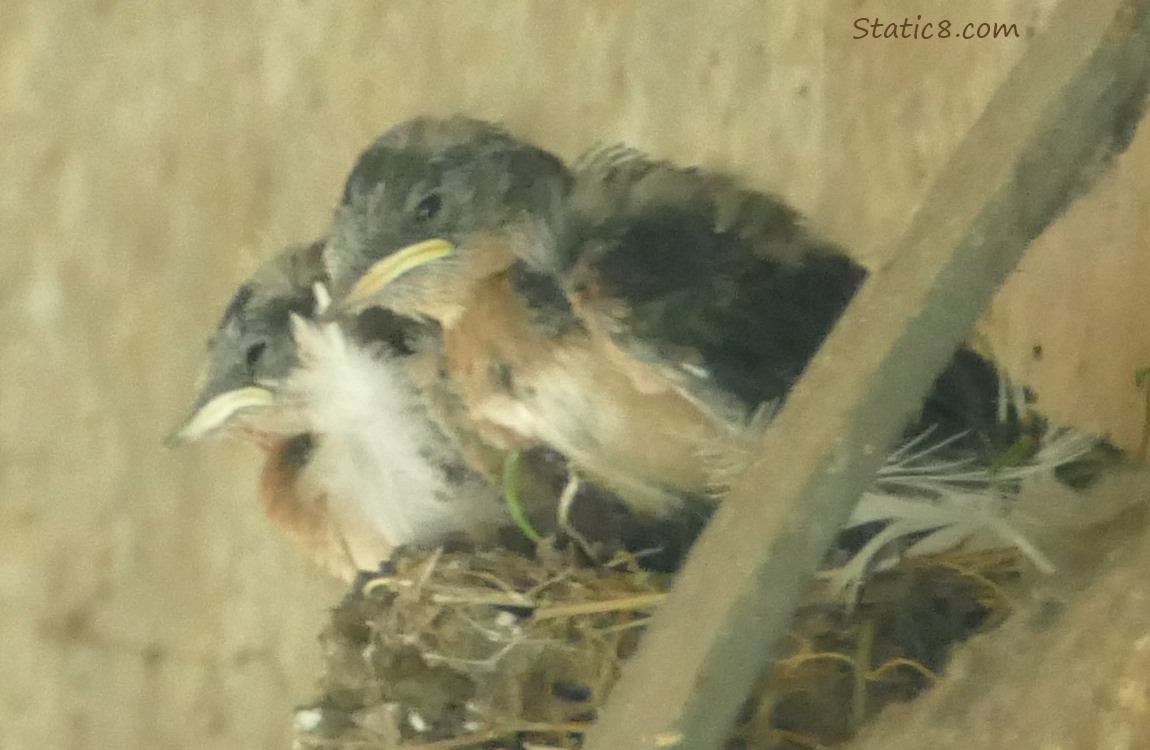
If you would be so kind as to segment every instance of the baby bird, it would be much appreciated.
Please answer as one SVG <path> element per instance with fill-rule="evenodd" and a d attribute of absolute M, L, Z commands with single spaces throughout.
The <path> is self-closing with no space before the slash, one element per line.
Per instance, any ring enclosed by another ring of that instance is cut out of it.
<path fill-rule="evenodd" d="M 715 421 L 644 363 L 614 355 L 613 347 L 593 336 L 575 315 L 557 280 L 522 261 L 558 240 L 565 218 L 571 175 L 558 158 L 520 142 L 492 125 L 462 118 L 440 120 L 421 118 L 389 130 L 361 156 L 347 181 L 343 199 L 334 219 L 325 258 L 340 309 L 353 311 L 378 304 L 401 314 L 437 321 L 442 329 L 444 369 L 481 432 L 490 443 L 509 449 L 544 445 L 567 457 L 588 479 L 613 491 L 638 511 L 655 514 L 681 507 L 685 495 L 705 495 L 711 490 L 702 451 L 731 437 L 730 427 Z"/>
<path fill-rule="evenodd" d="M 423 392 L 435 390 L 434 327 L 376 310 L 351 323 L 316 322 L 325 307 L 324 272 L 320 257 L 323 242 L 285 249 L 258 269 L 234 296 L 207 348 L 208 362 L 192 411 L 168 439 L 176 443 L 199 439 L 220 430 L 244 436 L 268 452 L 260 482 L 260 501 L 267 515 L 328 570 L 348 580 L 359 570 L 373 570 L 399 545 L 433 543 L 454 534 L 483 535 L 508 521 L 497 486 L 465 461 L 453 443 L 430 417 Z"/>
<path fill-rule="evenodd" d="M 377 305 L 441 325 L 445 371 L 488 440 L 503 445 L 546 445 L 569 457 L 581 470 L 642 512 L 662 512 L 688 496 L 719 490 L 749 459 L 773 408 L 787 395 L 867 275 L 865 270 L 840 250 L 814 236 L 785 203 L 703 170 L 678 167 L 624 148 L 597 150 L 570 169 L 557 157 L 481 120 L 418 118 L 388 130 L 360 155 L 347 180 L 324 255 L 339 309 L 352 312 Z M 852 526 L 877 521 L 896 529 L 864 554 L 849 579 L 892 541 L 960 528 L 959 538 L 986 527 L 1022 545 L 998 519 L 1004 488 L 1031 472 L 1072 459 L 1094 444 L 1087 439 L 1044 456 L 1035 452 L 1011 471 L 998 471 L 990 458 L 1018 437 L 1019 422 L 997 424 L 997 376 L 986 361 L 966 349 L 958 354 L 858 508 Z M 983 435 L 1004 432 L 1005 439 L 992 447 Z M 976 384 L 969 394 L 955 387 L 966 379 Z"/>

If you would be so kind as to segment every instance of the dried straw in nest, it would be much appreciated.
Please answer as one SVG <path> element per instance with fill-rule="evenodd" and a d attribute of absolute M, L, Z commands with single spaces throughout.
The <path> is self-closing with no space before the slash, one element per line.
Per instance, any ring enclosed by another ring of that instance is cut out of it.
<path fill-rule="evenodd" d="M 364 579 L 334 611 L 324 638 L 328 661 L 320 700 L 296 713 L 297 747 L 318 750 L 380 749 L 459 750 L 466 748 L 574 748 L 605 699 L 670 582 L 667 576 L 644 571 L 633 556 L 623 555 L 602 566 L 581 565 L 577 555 L 542 545 L 533 557 L 498 548 L 477 551 L 405 550 L 377 575 Z M 747 708 L 732 748 L 812 748 L 842 742 L 887 703 L 911 698 L 935 681 L 953 644 L 1000 621 L 1010 607 L 999 584 L 1017 577 L 1019 557 L 1013 550 L 909 560 L 869 580 L 856 606 L 849 609 L 817 583 L 794 622 L 790 644 Z"/>

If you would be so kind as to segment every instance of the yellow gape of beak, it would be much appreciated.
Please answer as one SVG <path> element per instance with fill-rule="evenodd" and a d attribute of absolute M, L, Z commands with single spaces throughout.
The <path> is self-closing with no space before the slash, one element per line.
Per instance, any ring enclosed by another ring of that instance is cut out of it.
<path fill-rule="evenodd" d="M 258 386 L 248 386 L 226 392 L 214 397 L 197 410 L 183 425 L 172 432 L 165 441 L 171 446 L 196 440 L 221 427 L 240 411 L 249 408 L 271 406 L 274 401 L 272 391 Z"/>
<path fill-rule="evenodd" d="M 340 304 L 343 309 L 353 311 L 369 305 L 372 299 L 376 295 L 390 283 L 405 273 L 420 266 L 444 257 L 452 252 L 454 248 L 448 241 L 440 239 L 432 239 L 413 244 L 387 256 L 370 267 L 364 275 L 356 282 Z"/>

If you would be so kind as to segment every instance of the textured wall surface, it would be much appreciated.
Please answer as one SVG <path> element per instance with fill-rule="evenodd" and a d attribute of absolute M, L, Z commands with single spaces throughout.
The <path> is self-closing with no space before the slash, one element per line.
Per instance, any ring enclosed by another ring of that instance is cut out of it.
<path fill-rule="evenodd" d="M 931 179 L 1052 6 L 1054 0 L 981 0 L 931 9 L 911 2 L 635 2 L 314 2 L 303 0 L 88 0 L 6 0 L 0 4 L 0 471 L 0 747 L 283 747 L 288 707 L 308 695 L 318 658 L 314 634 L 339 591 L 266 526 L 253 500 L 255 454 L 226 444 L 166 452 L 158 441 L 190 397 L 200 347 L 233 286 L 277 245 L 321 233 L 352 157 L 382 128 L 414 113 L 461 111 L 496 119 L 569 157 L 595 142 L 622 140 L 673 159 L 732 170 L 756 186 L 779 192 L 811 216 L 811 224 L 877 265 Z M 1041 239 L 993 309 L 987 336 L 1055 414 L 1135 443 L 1143 424 L 1132 370 L 1149 362 L 1150 127 L 1143 126 L 1132 149 L 1095 192 Z M 854 18 L 900 19 L 1016 22 L 1023 38 L 990 40 L 852 40 Z"/>

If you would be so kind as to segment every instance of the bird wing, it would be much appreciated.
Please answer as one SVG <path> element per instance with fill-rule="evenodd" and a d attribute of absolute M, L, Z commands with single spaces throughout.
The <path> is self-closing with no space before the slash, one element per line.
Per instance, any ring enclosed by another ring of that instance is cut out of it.
<path fill-rule="evenodd" d="M 653 160 L 633 150 L 615 147 L 598 150 L 578 161 L 565 224 L 552 264 L 574 310 L 589 328 L 609 337 L 624 353 L 664 369 L 697 400 L 711 404 L 715 412 L 730 412 L 732 398 L 745 416 L 789 391 L 866 275 L 864 268 L 805 229 L 794 211 L 772 196 L 742 188 L 724 176 Z"/>
<path fill-rule="evenodd" d="M 608 338 L 621 353 L 655 367 L 690 397 L 725 419 L 741 419 L 749 436 L 765 427 L 771 408 L 789 392 L 865 278 L 867 272 L 844 253 L 809 233 L 796 213 L 775 197 L 742 188 L 724 176 L 653 160 L 634 150 L 616 147 L 594 151 L 576 164 L 566 223 L 550 264 L 575 314 L 592 333 Z M 965 347 L 957 352 L 909 423 L 902 443 L 891 455 L 847 527 L 875 524 L 881 531 L 853 556 L 860 571 L 892 540 L 909 537 L 945 547 L 984 527 L 1025 550 L 1026 542 L 1001 519 L 1004 497 L 1013 497 L 1022 478 L 1078 461 L 1093 444 L 1088 438 L 1071 443 L 1066 452 L 1050 452 L 1025 418 L 1023 405 L 1005 403 L 1001 377 L 991 363 Z M 711 460 L 718 486 L 739 473 L 758 445 L 751 440 L 723 446 Z M 1003 458 L 1020 448 L 1025 452 L 1002 467 Z"/>

